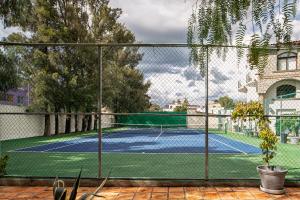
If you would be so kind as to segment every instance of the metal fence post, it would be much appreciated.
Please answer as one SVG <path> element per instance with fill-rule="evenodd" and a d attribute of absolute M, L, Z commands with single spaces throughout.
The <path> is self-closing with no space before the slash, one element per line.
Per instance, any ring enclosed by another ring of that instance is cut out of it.
<path fill-rule="evenodd" d="M 208 175 L 209 171 L 208 166 L 208 125 L 209 127 L 208 118 L 208 45 L 206 48 L 206 63 L 205 80 L 205 113 L 205 180 L 208 180 Z"/>
<path fill-rule="evenodd" d="M 98 100 L 97 98 L 98 104 L 98 178 L 102 178 L 102 126 L 101 117 L 102 99 L 102 46 L 98 46 L 98 74 L 97 72 L 98 76 Z"/>

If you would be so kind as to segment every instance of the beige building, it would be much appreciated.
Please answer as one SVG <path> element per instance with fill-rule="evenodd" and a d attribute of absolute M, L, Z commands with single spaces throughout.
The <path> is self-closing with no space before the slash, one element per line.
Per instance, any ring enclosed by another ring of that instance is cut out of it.
<path fill-rule="evenodd" d="M 258 95 L 258 100 L 263 102 L 266 110 L 266 114 L 274 115 L 283 114 L 298 113 L 300 110 L 300 52 L 297 50 L 286 51 L 282 50 L 278 51 L 273 49 L 270 54 L 268 59 L 268 63 L 264 70 L 264 73 L 260 76 L 257 74 L 247 74 L 245 84 L 241 84 L 239 81 L 239 92 L 245 93 L 249 93 L 254 90 Z"/>
<path fill-rule="evenodd" d="M 232 111 L 233 110 L 228 110 L 223 107 L 217 102 L 213 101 L 209 101 L 208 104 L 208 114 L 210 115 L 209 120 L 209 129 L 213 129 L 224 130 L 225 128 L 225 124 L 227 124 L 227 126 L 231 131 L 232 124 L 230 118 L 231 117 L 223 117 L 217 115 L 221 115 L 230 115 Z M 187 119 L 187 127 L 190 128 L 200 128 L 204 129 L 205 127 L 205 106 L 200 106 L 202 107 L 189 107 L 187 111 L 187 114 L 194 115 L 203 115 L 201 116 L 188 116 Z M 218 116 L 212 116 L 212 115 L 216 115 Z"/>
<path fill-rule="evenodd" d="M 165 105 L 165 107 L 163 109 L 164 112 L 173 112 L 175 108 L 182 105 L 182 102 L 180 101 L 173 101 L 175 102 Z"/>
<path fill-rule="evenodd" d="M 253 71 L 247 74 L 245 80 L 239 82 L 238 91 L 252 97 L 254 92 L 258 95 L 253 99 L 247 97 L 247 101 L 256 99 L 261 101 L 264 105 L 266 114 L 271 115 L 277 115 L 300 114 L 300 49 L 295 48 L 291 50 L 270 50 L 270 54 L 268 58 L 268 63 L 264 70 L 263 74 L 259 75 Z M 275 118 L 270 119 L 274 128 L 275 126 Z M 293 43 L 298 46 L 300 45 L 300 42 Z"/>
<path fill-rule="evenodd" d="M 269 57 L 268 64 L 266 67 L 262 78 L 259 78 L 257 90 L 260 98 L 264 103 L 266 110 L 267 114 L 277 115 L 284 114 L 299 113 L 300 109 L 300 53 L 298 50 L 286 51 L 280 50 L 282 51 L 273 51 Z"/>

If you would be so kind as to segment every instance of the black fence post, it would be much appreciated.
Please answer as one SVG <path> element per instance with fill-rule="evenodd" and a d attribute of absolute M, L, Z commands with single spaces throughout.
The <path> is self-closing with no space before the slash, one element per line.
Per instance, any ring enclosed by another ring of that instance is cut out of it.
<path fill-rule="evenodd" d="M 101 116 L 102 98 L 102 46 L 99 45 L 97 50 L 98 50 L 98 88 L 99 86 L 98 91 L 98 178 L 101 178 L 102 176 L 102 131 Z"/>
<path fill-rule="evenodd" d="M 206 47 L 206 63 L 205 80 L 205 114 L 205 180 L 208 180 L 209 166 L 208 168 L 209 163 L 208 158 L 208 128 L 209 124 L 208 119 L 209 118 L 208 113 L 208 47 Z"/>

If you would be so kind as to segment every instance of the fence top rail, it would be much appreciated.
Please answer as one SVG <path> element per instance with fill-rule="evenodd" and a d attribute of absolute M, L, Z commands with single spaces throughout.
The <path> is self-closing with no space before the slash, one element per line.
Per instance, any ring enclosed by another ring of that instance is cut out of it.
<path fill-rule="evenodd" d="M 101 115 L 121 116 L 135 116 L 133 115 L 140 116 L 178 116 L 197 117 L 205 117 L 206 115 L 205 113 L 193 114 L 173 114 L 167 113 L 163 114 L 153 113 L 111 113 L 101 112 Z M 97 115 L 100 113 L 96 112 L 88 112 L 90 113 L 79 112 L 75 113 L 63 112 L 55 113 L 57 112 L 0 112 L 0 115 L 56 115 L 54 114 L 61 115 Z M 300 119 L 300 115 L 264 115 L 264 117 L 269 118 L 276 117 L 280 117 L 284 118 L 287 117 L 299 117 Z M 210 114 L 209 112 L 208 116 L 211 117 L 231 117 L 231 115 L 229 114 Z M 246 115 L 249 117 L 256 116 L 254 115 Z"/>
<path fill-rule="evenodd" d="M 26 46 L 30 47 L 49 46 L 63 46 L 86 47 L 90 46 L 91 47 L 210 47 L 214 47 L 243 48 L 247 49 L 251 47 L 248 45 L 228 45 L 206 44 L 199 44 L 195 43 L 191 44 L 185 43 L 39 43 L 17 42 L 6 42 L 0 41 L 0 46 Z M 290 48 L 285 47 L 279 47 L 272 46 L 268 47 L 269 50 L 288 49 Z M 300 48 L 300 46 L 293 46 L 293 49 L 297 49 Z M 256 49 L 260 49 L 260 47 L 256 47 Z"/>
<path fill-rule="evenodd" d="M 220 47 L 222 46 L 218 45 L 205 45 L 197 44 L 177 43 L 31 43 L 11 42 L 0 42 L 0 45 L 5 46 L 93 46 L 112 47 L 201 47 L 205 46 L 210 47 L 217 46 L 215 47 Z M 223 47 L 236 47 L 238 46 L 228 45 L 224 45 Z M 242 48 L 249 48 L 249 46 L 239 46 Z"/>

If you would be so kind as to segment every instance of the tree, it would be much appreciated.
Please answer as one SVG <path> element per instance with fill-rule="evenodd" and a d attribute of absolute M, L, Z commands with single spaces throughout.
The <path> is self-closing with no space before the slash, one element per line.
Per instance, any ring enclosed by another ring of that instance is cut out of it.
<path fill-rule="evenodd" d="M 103 43 L 135 43 L 135 36 L 122 24 L 117 21 L 122 12 L 117 8 L 110 8 L 108 0 L 52 0 L 48 1 L 40 0 L 34 1 L 26 0 L 21 2 L 1 0 L 0 16 L 4 21 L 4 27 L 17 26 L 31 33 L 30 36 L 19 34 L 18 42 L 48 42 L 57 43 L 62 42 L 77 43 L 101 41 Z M 40 46 L 35 48 L 23 47 L 24 51 L 20 52 L 22 72 L 32 86 L 33 109 L 58 112 L 63 111 L 67 112 L 76 111 L 90 112 L 96 111 L 97 101 L 97 69 L 98 57 L 97 48 L 91 47 L 47 46 Z M 143 76 L 136 67 L 142 57 L 137 48 L 112 47 L 114 48 L 103 48 L 103 105 L 108 107 L 115 111 L 126 111 L 130 110 L 141 111 L 148 107 L 149 98 L 146 94 L 150 84 L 143 81 Z M 6 41 L 16 41 L 16 37 L 9 36 Z M 56 116 L 56 134 L 58 131 L 58 116 Z M 70 119 L 67 123 L 67 133 L 70 126 Z M 124 93 L 130 90 L 130 97 Z M 89 126 L 83 123 L 84 127 Z"/>
<path fill-rule="evenodd" d="M 227 45 L 232 43 L 232 38 L 235 37 L 235 42 L 238 47 L 237 52 L 239 59 L 244 54 L 243 43 L 247 30 L 252 30 L 250 45 L 249 61 L 252 67 L 257 67 L 260 73 L 262 72 L 267 61 L 269 44 L 272 43 L 278 44 L 291 45 L 291 37 L 293 30 L 292 21 L 296 14 L 297 0 L 280 0 L 276 1 L 268 0 L 245 0 L 241 1 L 223 0 L 199 0 L 195 5 L 189 21 L 187 37 L 188 44 L 198 43 L 202 45 L 208 44 L 217 45 Z M 211 48 L 208 52 L 204 46 L 196 47 L 191 45 L 191 51 L 190 56 L 193 63 L 200 67 L 202 74 L 205 73 L 205 67 L 206 59 L 213 51 Z M 214 48 L 219 53 L 226 52 L 226 47 Z M 235 36 L 233 33 L 236 28 Z"/>
<path fill-rule="evenodd" d="M 174 109 L 174 112 L 186 112 L 188 108 L 189 104 L 188 100 L 186 97 L 180 106 L 176 106 Z"/>
<path fill-rule="evenodd" d="M 148 110 L 153 112 L 154 111 L 161 111 L 162 110 L 160 106 L 161 105 L 159 105 L 155 103 L 150 103 L 149 109 Z"/>
<path fill-rule="evenodd" d="M 217 101 L 219 104 L 220 102 L 220 105 L 226 109 L 233 109 L 235 105 L 234 101 L 233 100 L 233 99 L 228 96 L 222 96 L 224 97 L 220 97 Z"/>
<path fill-rule="evenodd" d="M 264 109 L 263 105 L 259 102 L 255 101 L 252 101 L 248 103 L 239 102 L 235 107 L 233 111 L 231 116 L 235 123 L 238 120 L 245 121 L 247 120 L 252 121 L 256 121 L 259 129 L 259 138 L 263 140 L 261 142 L 259 145 L 262 151 L 263 158 L 262 156 L 262 158 L 265 163 L 269 166 L 270 162 L 274 157 L 277 149 L 277 145 L 278 139 L 275 133 L 271 130 L 270 125 L 270 120 L 264 116 Z"/>
<path fill-rule="evenodd" d="M 10 89 L 15 88 L 18 86 L 18 82 L 19 78 L 17 73 L 17 69 L 14 61 L 13 58 L 9 57 L 10 56 L 6 54 L 8 53 L 2 52 L 0 49 L 0 90 L 0 94 L 3 95 Z"/>

